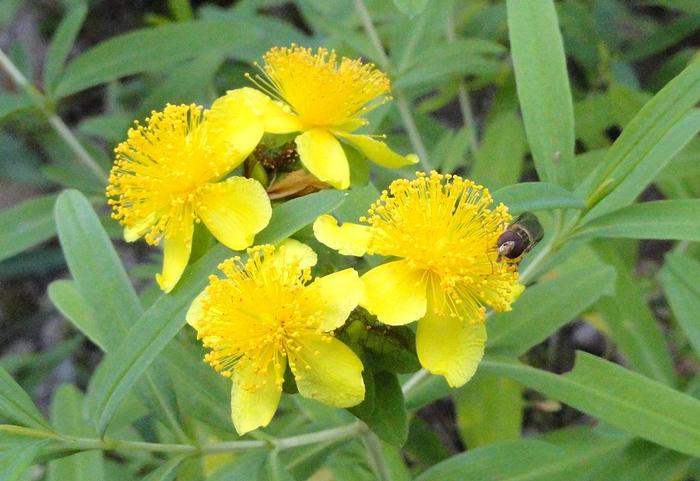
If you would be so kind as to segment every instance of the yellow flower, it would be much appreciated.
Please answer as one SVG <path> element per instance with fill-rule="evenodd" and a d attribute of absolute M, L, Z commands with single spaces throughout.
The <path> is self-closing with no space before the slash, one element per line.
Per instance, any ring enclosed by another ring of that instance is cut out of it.
<path fill-rule="evenodd" d="M 276 134 L 300 132 L 296 139 L 297 150 L 304 166 L 319 179 L 339 189 L 349 188 L 350 178 L 348 161 L 339 139 L 349 144 L 371 160 L 383 166 L 394 168 L 417 163 L 419 159 L 413 154 L 402 156 L 394 152 L 383 142 L 371 136 L 351 133 L 368 122 L 362 116 L 389 100 L 390 83 L 388 78 L 371 64 L 363 64 L 360 60 L 343 58 L 338 62 L 335 52 L 319 48 L 315 54 L 310 50 L 293 45 L 289 48 L 273 48 L 264 55 L 265 63 L 261 70 L 263 75 L 256 77 L 255 82 L 274 100 L 252 89 L 240 89 L 231 91 L 214 103 L 212 110 L 218 117 L 231 117 L 230 113 L 243 97 L 253 107 L 250 114 L 234 122 L 233 130 L 241 132 L 240 125 L 246 124 L 250 143 L 259 142 L 264 132 Z"/>
<path fill-rule="evenodd" d="M 254 236 L 268 224 L 271 216 L 271 206 L 264 189 L 257 181 L 240 177 L 223 178 L 249 154 L 226 142 L 216 142 L 211 140 L 219 129 L 203 120 L 203 108 L 193 105 L 169 105 L 161 112 L 153 112 L 145 126 L 138 124 L 129 130 L 127 140 L 115 147 L 116 158 L 106 191 L 115 218 L 125 227 L 124 236 L 129 243 L 143 236 L 150 245 L 158 245 L 164 239 L 164 263 L 162 272 L 156 278 L 162 290 L 169 292 L 177 283 L 188 262 L 191 250 L 194 222 L 202 221 L 218 240 L 231 249 L 240 250 L 252 245 Z"/>
<path fill-rule="evenodd" d="M 359 303 L 386 325 L 400 325 L 418 320 L 416 346 L 420 362 L 430 372 L 444 376 L 451 386 L 461 386 L 470 379 L 483 355 L 486 340 L 485 319 L 485 305 L 499 311 L 506 311 L 522 290 L 514 263 L 498 260 L 497 239 L 511 219 L 503 203 L 491 210 L 492 199 L 486 188 L 457 176 L 443 175 L 433 172 L 428 176 L 419 172 L 416 180 L 397 179 L 370 208 L 368 218 L 360 219 L 370 225 L 345 224 L 339 227 L 334 218 L 328 215 L 319 217 L 314 225 L 314 232 L 319 241 L 347 255 L 377 254 L 400 258 L 373 268 L 361 277 L 365 285 L 365 295 Z"/>
<path fill-rule="evenodd" d="M 362 402 L 365 392 L 362 376 L 363 365 L 352 350 L 334 337 L 331 332 L 343 324 L 360 299 L 363 286 L 356 272 L 350 268 L 312 280 L 309 268 L 316 264 L 316 254 L 308 246 L 289 239 L 277 248 L 267 245 L 248 249 L 249 259 L 244 263 L 238 256 L 227 260 L 219 266 L 225 277 L 211 276 L 209 285 L 194 301 L 187 315 L 187 322 L 196 329 L 198 336 L 209 351 L 204 359 L 219 372 L 233 380 L 231 404 L 233 421 L 237 431 L 241 434 L 269 424 L 279 404 L 286 367 L 290 367 L 301 395 L 338 407 L 349 407 Z"/>

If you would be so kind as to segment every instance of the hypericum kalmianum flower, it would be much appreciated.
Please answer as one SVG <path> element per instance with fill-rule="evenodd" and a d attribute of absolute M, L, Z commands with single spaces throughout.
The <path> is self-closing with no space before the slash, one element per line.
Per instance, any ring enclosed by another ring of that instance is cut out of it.
<path fill-rule="evenodd" d="M 371 207 L 363 225 L 346 223 L 341 226 L 329 215 L 319 217 L 314 225 L 314 232 L 319 241 L 347 255 L 377 254 L 397 258 L 372 269 L 362 276 L 366 292 L 360 304 L 387 325 L 401 325 L 418 320 L 416 347 L 420 363 L 430 372 L 444 376 L 451 386 L 461 386 L 470 379 L 483 356 L 486 338 L 485 319 L 486 305 L 497 311 L 506 311 L 522 290 L 514 262 L 499 262 L 497 240 L 511 218 L 504 204 L 490 210 L 492 199 L 487 189 L 466 179 L 432 172 L 429 176 L 418 172 L 416 180 L 396 179 Z"/>
<path fill-rule="evenodd" d="M 230 258 L 219 265 L 224 277 L 211 276 L 209 285 L 194 301 L 187 315 L 187 321 L 197 332 L 198 337 L 209 351 L 204 359 L 219 372 L 233 381 L 231 400 L 233 422 L 239 435 L 266 425 L 272 420 L 280 400 L 285 370 L 290 367 L 300 394 L 333 406 L 346 407 L 356 405 L 364 399 L 365 389 L 362 377 L 363 364 L 352 350 L 332 335 L 332 331 L 342 326 L 361 298 L 363 285 L 354 269 L 347 269 L 313 280 L 309 269 L 316 263 L 316 254 L 310 247 L 289 239 L 276 248 L 270 245 L 258 246 L 248 249 L 248 259 L 244 261 L 239 257 Z"/>

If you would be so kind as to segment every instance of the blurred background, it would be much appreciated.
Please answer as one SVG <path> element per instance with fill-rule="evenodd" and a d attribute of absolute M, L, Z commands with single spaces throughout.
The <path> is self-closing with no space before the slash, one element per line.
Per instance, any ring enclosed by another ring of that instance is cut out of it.
<path fill-rule="evenodd" d="M 159 253 L 140 243 L 124 245 L 118 226 L 108 217 L 100 174 L 109 171 L 112 150 L 130 125 L 166 103 L 195 102 L 208 106 L 221 93 L 248 83 L 243 76 L 270 46 L 291 44 L 336 48 L 341 55 L 366 58 L 387 70 L 393 81 L 395 101 L 372 113 L 372 130 L 389 134 L 390 144 L 402 153 L 424 150 L 431 165 L 445 172 L 459 172 L 493 189 L 524 180 L 536 180 L 518 107 L 508 42 L 505 2 L 481 0 L 369 1 L 365 2 L 390 58 L 388 65 L 378 58 L 351 0 L 241 1 L 52 1 L 0 0 L 0 47 L 38 92 L 31 96 L 3 72 L 0 81 L 0 362 L 46 411 L 56 386 L 67 381 L 83 388 L 102 354 L 54 308 L 46 291 L 50 282 L 68 275 L 56 236 L 52 214 L 53 194 L 65 188 L 78 188 L 93 201 L 147 305 L 158 293 L 152 279 L 160 264 Z M 698 55 L 700 43 L 700 2 L 696 0 L 564 0 L 557 3 L 574 100 L 577 146 L 582 178 L 645 102 Z M 670 322 L 670 311 L 654 277 L 671 243 L 609 241 L 612 250 L 626 253 L 615 261 L 625 272 L 633 317 L 643 317 L 661 327 L 678 373 L 689 379 L 700 367 L 682 337 Z M 602 299 L 585 319 L 573 322 L 527 354 L 530 363 L 559 373 L 570 369 L 575 348 L 624 362 L 605 330 L 605 315 L 617 309 L 611 299 Z M 660 174 L 643 199 L 697 197 L 700 192 L 700 142 L 695 138 Z M 440 436 L 444 456 L 464 449 L 468 411 L 458 405 L 450 401 L 440 401 L 423 409 L 419 415 Z M 525 413 L 525 432 L 540 432 L 587 421 L 579 412 L 528 392 Z M 98 167 L 87 165 L 81 156 L 47 120 L 56 114 Z M 380 190 L 398 174 L 372 165 L 369 172 Z M 4 234 L 20 219 L 27 222 L 25 234 L 18 238 Z M 413 121 L 421 143 L 405 134 Z M 697 246 L 686 244 L 674 247 L 697 253 Z"/>

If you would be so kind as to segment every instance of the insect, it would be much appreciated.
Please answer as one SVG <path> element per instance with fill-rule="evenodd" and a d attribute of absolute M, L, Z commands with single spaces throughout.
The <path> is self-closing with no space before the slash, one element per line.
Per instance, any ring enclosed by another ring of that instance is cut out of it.
<path fill-rule="evenodd" d="M 530 250 L 542 239 L 544 232 L 542 227 L 537 217 L 533 213 L 525 212 L 516 218 L 499 237 L 497 241 L 497 246 L 500 257 L 504 257 L 510 260 L 519 260 L 519 258 Z"/>

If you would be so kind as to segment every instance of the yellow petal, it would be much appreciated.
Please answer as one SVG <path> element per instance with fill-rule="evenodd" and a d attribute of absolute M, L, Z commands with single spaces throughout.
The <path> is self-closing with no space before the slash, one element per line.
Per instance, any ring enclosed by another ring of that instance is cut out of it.
<path fill-rule="evenodd" d="M 303 133 L 296 138 L 297 149 L 300 159 L 306 168 L 318 179 L 338 189 L 347 189 L 350 183 L 349 165 L 345 154 L 340 143 L 331 133 L 324 129 L 314 128 Z"/>
<path fill-rule="evenodd" d="M 293 355 L 290 365 L 294 374 L 299 392 L 304 396 L 337 407 L 349 407 L 359 404 L 364 399 L 365 388 L 362 376 L 363 366 L 360 360 L 351 349 L 336 338 L 327 336 L 323 337 L 315 333 L 301 335 L 297 340 L 301 349 Z"/>
<path fill-rule="evenodd" d="M 427 302 L 427 284 L 426 275 L 421 271 L 411 268 L 406 260 L 401 260 L 386 263 L 372 269 L 361 277 L 364 284 L 364 297 L 359 303 L 378 318 L 380 322 L 390 325 L 402 325 L 419 319 L 425 315 Z"/>
<path fill-rule="evenodd" d="M 271 205 L 263 186 L 253 179 L 248 179 L 241 177 L 232 177 L 222 182 L 205 185 L 197 195 L 196 212 L 216 239 L 231 249 L 238 250 L 244 249 L 252 244 L 255 235 L 268 225 L 271 215 Z"/>
<path fill-rule="evenodd" d="M 202 304 L 206 296 L 206 290 L 204 290 L 193 300 L 187 312 L 186 317 L 186 322 L 196 330 L 199 331 L 199 324 L 202 319 L 203 315 L 202 308 Z"/>
<path fill-rule="evenodd" d="M 173 289 L 179 280 L 188 263 L 192 246 L 193 224 L 191 210 L 191 206 L 185 206 L 178 215 L 173 215 L 168 224 L 164 237 L 163 269 L 161 273 L 156 275 L 156 280 L 162 290 L 167 293 Z"/>
<path fill-rule="evenodd" d="M 230 171 L 242 162 L 254 149 L 260 141 L 264 133 L 265 125 L 265 119 L 264 114 L 272 100 L 264 94 L 254 89 L 248 87 L 229 91 L 213 103 L 211 108 L 206 114 L 206 124 L 207 132 L 210 137 L 210 145 L 218 147 L 223 145 L 222 163 L 224 165 L 222 174 Z"/>
<path fill-rule="evenodd" d="M 282 254 L 282 260 L 286 263 L 298 262 L 299 267 L 303 269 L 315 266 L 318 260 L 317 254 L 312 248 L 305 244 L 294 239 L 286 239 L 279 243 L 275 252 L 275 256 Z"/>
<path fill-rule="evenodd" d="M 270 363 L 267 373 L 263 375 L 253 370 L 249 361 L 241 361 L 234 371 L 231 395 L 231 405 L 232 419 L 237 432 L 241 435 L 269 424 L 273 417 L 279 404 L 282 390 L 276 381 L 282 378 L 286 365 L 283 363 L 276 367 L 274 363 Z"/>
<path fill-rule="evenodd" d="M 157 218 L 155 212 L 151 212 L 147 217 L 138 223 L 130 227 L 125 227 L 124 232 L 124 240 L 127 242 L 133 242 L 137 240 L 150 230 L 152 226 L 156 222 Z"/>
<path fill-rule="evenodd" d="M 372 232 L 370 227 L 357 224 L 345 223 L 339 226 L 336 220 L 333 216 L 327 214 L 318 217 L 313 225 L 314 235 L 318 241 L 344 255 L 362 256 L 366 253 L 371 237 Z"/>
<path fill-rule="evenodd" d="M 422 366 L 433 374 L 444 376 L 451 387 L 459 387 L 466 383 L 474 374 L 483 356 L 486 340 L 486 329 L 483 322 L 476 322 L 472 323 L 459 318 L 450 316 L 449 312 L 442 316 L 434 313 L 430 308 L 428 314 L 418 322 L 416 341 L 416 347 L 419 360 Z"/>
<path fill-rule="evenodd" d="M 363 292 L 363 284 L 355 270 L 351 268 L 348 268 L 323 277 L 317 278 L 309 287 L 311 295 L 318 295 L 323 301 L 323 315 L 324 319 L 320 329 L 327 331 L 331 331 L 343 325 L 347 319 L 350 313 L 358 304 Z"/>
<path fill-rule="evenodd" d="M 291 112 L 288 107 L 278 102 L 270 101 L 266 107 L 264 114 L 265 124 L 265 131 L 274 134 L 284 134 L 294 132 L 299 132 L 303 130 L 304 126 L 298 116 Z"/>
<path fill-rule="evenodd" d="M 338 132 L 338 135 L 345 139 L 370 160 L 385 167 L 392 168 L 396 168 L 419 163 L 419 158 L 414 154 L 403 156 L 391 150 L 385 142 L 379 141 L 367 135 L 357 135 Z"/>

